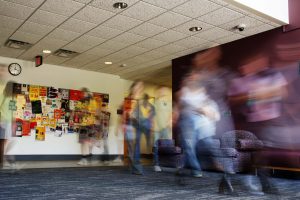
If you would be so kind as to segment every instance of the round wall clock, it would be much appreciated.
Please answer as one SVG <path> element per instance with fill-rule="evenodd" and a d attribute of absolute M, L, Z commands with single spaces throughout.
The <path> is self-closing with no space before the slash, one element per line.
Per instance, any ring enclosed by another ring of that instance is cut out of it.
<path fill-rule="evenodd" d="M 18 76 L 21 72 L 22 71 L 22 67 L 17 63 L 12 63 L 8 66 L 8 70 L 10 74 L 14 76 Z"/>

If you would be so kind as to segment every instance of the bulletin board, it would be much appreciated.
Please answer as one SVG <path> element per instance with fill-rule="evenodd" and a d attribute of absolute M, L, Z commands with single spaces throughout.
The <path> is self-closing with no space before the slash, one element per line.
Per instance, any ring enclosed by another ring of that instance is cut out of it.
<path fill-rule="evenodd" d="M 89 115 L 83 121 L 81 116 L 83 110 L 84 104 L 81 100 L 85 97 L 82 91 L 78 90 L 50 87 L 34 85 L 14 83 L 13 86 L 13 98 L 11 102 L 10 109 L 14 111 L 13 136 L 20 137 L 30 136 L 34 133 L 36 141 L 42 141 L 46 140 L 46 134 L 53 134 L 60 137 L 64 134 L 69 134 L 78 133 L 79 127 L 84 123 L 93 124 L 93 119 L 95 119 L 96 111 L 99 107 L 108 106 L 109 100 L 109 94 L 90 92 L 92 99 L 89 103 Z"/>

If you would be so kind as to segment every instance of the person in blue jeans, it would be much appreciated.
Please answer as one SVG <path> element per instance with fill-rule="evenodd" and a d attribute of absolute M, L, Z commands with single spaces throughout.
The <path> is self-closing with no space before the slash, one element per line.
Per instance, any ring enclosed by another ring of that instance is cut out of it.
<path fill-rule="evenodd" d="M 140 143 L 142 134 L 145 134 L 146 140 L 147 150 L 149 150 L 151 145 L 151 135 L 153 124 L 153 120 L 155 113 L 155 109 L 154 107 L 149 101 L 150 98 L 148 94 L 144 94 L 143 100 L 140 102 L 138 104 L 135 111 L 137 114 L 137 122 L 138 120 L 137 128 L 134 157 L 134 168 L 136 169 L 135 174 L 143 174 L 143 169 L 140 163 Z"/>
<path fill-rule="evenodd" d="M 202 147 L 208 147 L 213 145 L 212 136 L 214 136 L 216 131 L 216 123 L 220 118 L 217 104 L 208 96 L 204 87 L 199 86 L 197 81 L 199 78 L 197 73 L 190 73 L 185 79 L 182 87 L 179 93 L 179 117 L 178 121 L 179 129 L 181 137 L 182 145 L 185 156 L 185 166 L 191 168 L 192 172 L 192 176 L 197 177 L 202 177 L 201 166 L 199 161 L 197 157 L 197 146 Z"/>

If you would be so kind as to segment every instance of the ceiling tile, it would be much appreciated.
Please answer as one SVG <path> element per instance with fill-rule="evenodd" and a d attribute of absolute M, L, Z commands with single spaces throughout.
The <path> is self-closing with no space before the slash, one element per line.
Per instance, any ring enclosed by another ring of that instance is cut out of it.
<path fill-rule="evenodd" d="M 199 37 L 203 39 L 213 41 L 220 38 L 231 35 L 232 33 L 232 32 L 216 27 L 203 32 L 202 31 L 197 34 L 193 35 L 196 37 Z"/>
<path fill-rule="evenodd" d="M 153 5 L 155 5 L 159 7 L 167 9 L 171 9 L 179 5 L 184 3 L 185 2 L 189 0 L 162 0 L 164 1 L 160 0 L 143 0 L 143 1 Z"/>
<path fill-rule="evenodd" d="M 129 32 L 137 34 L 142 36 L 149 37 L 150 37 L 157 34 L 167 30 L 168 29 L 158 26 L 148 23 L 144 23 L 136 27 L 129 31 Z"/>
<path fill-rule="evenodd" d="M 65 16 L 56 14 L 46 11 L 41 10 L 37 10 L 28 20 L 29 21 L 44 25 L 57 26 L 66 20 L 68 18 Z"/>
<path fill-rule="evenodd" d="M 147 49 L 133 45 L 134 46 L 130 46 L 125 48 L 118 52 L 122 53 L 126 53 L 132 56 L 135 56 L 143 53 L 149 50 Z"/>
<path fill-rule="evenodd" d="M 74 41 L 75 42 L 79 44 L 81 44 L 79 43 L 91 46 L 95 46 L 100 44 L 104 42 L 106 40 L 98 37 L 97 37 L 86 35 L 84 35 Z"/>
<path fill-rule="evenodd" d="M 40 46 L 44 48 L 42 49 L 48 49 L 52 51 L 56 50 L 67 44 L 67 42 L 62 40 L 55 39 L 47 37 L 43 38 L 41 41 L 34 46 Z"/>
<path fill-rule="evenodd" d="M 263 24 L 264 23 L 260 21 L 250 17 L 246 16 L 235 20 L 231 22 L 226 23 L 219 26 L 220 27 L 227 30 L 235 32 L 239 32 L 235 27 L 239 24 L 244 24 L 246 25 L 246 29 L 249 29 L 254 27 L 259 26 Z"/>
<path fill-rule="evenodd" d="M 33 44 L 39 41 L 43 36 L 30 33 L 28 33 L 20 31 L 16 31 L 10 38 L 11 39 L 17 40 L 30 43 Z"/>
<path fill-rule="evenodd" d="M 241 8 L 231 4 L 228 4 L 226 7 L 238 12 L 244 15 L 248 15 L 251 13 Z"/>
<path fill-rule="evenodd" d="M 112 53 L 113 52 L 115 51 L 111 49 L 106 49 L 101 46 L 96 46 L 98 47 L 95 47 L 85 52 L 87 54 L 96 55 L 94 56 L 102 57 Z"/>
<path fill-rule="evenodd" d="M 47 0 L 41 7 L 40 9 L 43 10 L 67 16 L 71 16 L 85 6 L 85 4 L 84 4 L 70 0 Z"/>
<path fill-rule="evenodd" d="M 174 11 L 183 15 L 195 18 L 213 11 L 221 7 L 221 6 L 210 1 L 206 0 L 200 0 L 202 1 L 196 0 L 191 0 L 173 9 L 173 11 Z"/>
<path fill-rule="evenodd" d="M 171 12 L 164 13 L 155 18 L 150 20 L 149 22 L 154 24 L 168 28 L 172 28 L 190 20 L 192 19 L 190 18 L 176 13 L 169 11 Z"/>
<path fill-rule="evenodd" d="M 135 44 L 135 46 L 137 46 L 145 48 L 151 50 L 149 49 L 154 49 L 167 44 L 167 42 L 165 42 L 149 38 L 147 39 L 142 41 Z"/>
<path fill-rule="evenodd" d="M 165 9 L 157 7 L 147 3 L 142 2 L 138 2 L 138 3 L 134 5 L 122 12 L 122 16 L 123 15 L 136 19 L 145 21 L 150 19 L 166 11 Z"/>
<path fill-rule="evenodd" d="M 5 15 L 6 16 L 15 18 L 24 20 L 27 19 L 34 10 L 33 8 L 27 7 L 22 5 L 9 2 L 5 1 L 0 1 L 0 11 L 1 15 Z"/>
<path fill-rule="evenodd" d="M 27 21 L 17 30 L 24 32 L 30 33 L 38 35 L 42 35 L 43 36 L 47 34 L 52 30 L 55 28 L 52 26 L 48 26 L 39 24 L 32 22 Z"/>
<path fill-rule="evenodd" d="M 5 38 L 8 39 L 11 35 L 12 34 L 13 34 L 15 30 L 14 29 L 10 29 L 2 28 L 0 30 L 0 36 L 1 38 Z"/>
<path fill-rule="evenodd" d="M 75 18 L 80 20 L 89 22 L 97 24 L 99 24 L 110 18 L 116 14 L 113 13 L 105 10 L 99 9 L 91 6 L 87 6 L 81 10 L 73 16 Z"/>
<path fill-rule="evenodd" d="M 169 31 L 166 31 L 155 36 L 152 38 L 155 39 L 160 40 L 166 42 L 173 42 L 180 39 L 187 37 L 188 36 L 184 34 L 176 31 L 171 30 L 167 30 Z"/>
<path fill-rule="evenodd" d="M 4 47 L 0 47 L 0 55 L 6 57 L 16 58 L 26 50 L 21 50 L 17 49 L 9 48 L 2 46 Z"/>
<path fill-rule="evenodd" d="M 111 54 L 104 57 L 102 58 L 105 59 L 107 61 L 112 61 L 110 62 L 116 63 L 122 60 L 124 60 L 133 56 L 125 52 L 117 52 L 112 54 Z"/>
<path fill-rule="evenodd" d="M 193 32 L 189 31 L 189 28 L 197 26 L 195 27 L 202 27 L 202 30 L 200 31 L 204 31 L 214 27 L 214 26 L 211 25 L 201 21 L 193 19 L 193 20 L 187 22 L 183 24 L 173 28 L 173 30 L 189 35 L 193 35 L 199 33 L 197 32 Z"/>
<path fill-rule="evenodd" d="M 68 60 L 69 60 L 69 58 L 65 58 L 52 55 L 49 56 L 44 59 L 44 61 L 47 65 L 48 64 L 58 65 Z"/>
<path fill-rule="evenodd" d="M 232 41 L 238 40 L 239 39 L 244 38 L 244 36 L 239 34 L 233 34 L 222 38 L 220 38 L 214 41 L 220 44 L 223 44 L 228 43 Z"/>
<path fill-rule="evenodd" d="M 88 45 L 83 43 L 77 42 L 76 41 L 76 40 L 72 42 L 63 47 L 63 49 L 64 49 L 77 52 L 80 53 L 84 52 L 92 48 L 93 46 Z"/>
<path fill-rule="evenodd" d="M 72 66 L 77 68 L 81 68 L 82 67 L 86 64 L 92 61 L 97 59 L 98 57 L 99 56 L 84 53 L 82 54 L 81 54 L 63 63 L 63 66 Z"/>
<path fill-rule="evenodd" d="M 257 26 L 250 29 L 244 29 L 246 30 L 240 33 L 241 34 L 245 36 L 255 35 L 256 34 L 270 30 L 276 28 L 268 24 L 262 24 L 264 25 Z"/>
<path fill-rule="evenodd" d="M 73 0 L 80 3 L 88 4 L 94 0 Z"/>
<path fill-rule="evenodd" d="M 142 56 L 150 58 L 155 59 L 168 55 L 168 53 L 163 52 L 155 50 L 152 50 L 143 54 L 142 55 Z"/>
<path fill-rule="evenodd" d="M 114 17 L 103 23 L 102 25 L 105 26 L 120 30 L 126 31 L 142 23 L 142 21 L 131 18 L 122 15 L 118 15 Z"/>
<path fill-rule="evenodd" d="M 112 50 L 117 51 L 122 49 L 128 46 L 129 46 L 129 44 L 121 42 L 109 40 L 109 41 L 104 42 L 103 44 L 99 45 L 99 48 L 109 49 Z"/>
<path fill-rule="evenodd" d="M 145 39 L 145 37 L 138 35 L 127 32 L 126 32 L 122 34 L 113 38 L 113 41 L 120 42 L 128 44 L 133 44 L 138 42 L 144 39 Z"/>
<path fill-rule="evenodd" d="M 1 15 L 0 16 L 0 32 L 2 28 L 3 29 L 17 29 L 23 22 L 23 20 L 18 19 L 5 16 Z"/>
<path fill-rule="evenodd" d="M 36 8 L 42 4 L 44 0 L 6 0 L 4 1 L 15 3 L 29 7 L 34 8 Z"/>
<path fill-rule="evenodd" d="M 240 13 L 224 7 L 223 8 L 216 10 L 198 18 L 198 20 L 200 20 L 207 23 L 217 26 L 228 22 L 232 21 L 241 17 L 243 17 L 243 14 Z"/>
<path fill-rule="evenodd" d="M 114 3 L 119 2 L 121 1 L 117 0 L 94 0 L 90 5 L 98 8 L 103 9 L 116 13 L 122 12 L 124 10 L 119 9 L 115 9 L 113 6 Z M 140 0 L 122 0 L 122 2 L 124 2 L 128 4 L 128 8 L 125 9 L 127 9 L 131 6 L 135 4 L 135 3 L 139 1 Z"/>
<path fill-rule="evenodd" d="M 168 44 L 168 45 L 160 47 L 154 50 L 164 52 L 170 54 L 171 54 L 181 51 L 185 50 L 187 48 L 173 44 Z"/>
<path fill-rule="evenodd" d="M 191 36 L 186 38 L 185 38 L 181 40 L 174 42 L 174 44 L 188 48 L 194 47 L 207 42 L 209 41 L 202 39 L 198 37 Z"/>
<path fill-rule="evenodd" d="M 86 22 L 72 18 L 71 18 L 68 20 L 59 27 L 60 28 L 62 29 L 71 31 L 80 33 L 82 34 L 90 30 L 96 26 L 98 25 L 92 23 Z"/>
<path fill-rule="evenodd" d="M 115 37 L 117 35 L 118 35 L 123 32 L 124 31 L 122 31 L 108 27 L 104 26 L 97 26 L 99 27 L 95 28 L 87 33 L 86 34 L 86 35 L 90 35 L 96 37 L 102 38 L 105 39 L 109 39 Z"/>
<path fill-rule="evenodd" d="M 210 1 L 218 4 L 224 6 L 228 5 L 229 4 L 225 1 L 227 0 L 210 0 Z"/>
<path fill-rule="evenodd" d="M 80 36 L 80 33 L 69 31 L 62 29 L 56 28 L 58 29 L 56 29 L 49 34 L 48 37 L 51 38 L 57 39 L 64 40 L 69 42 L 74 40 L 76 38 Z"/>

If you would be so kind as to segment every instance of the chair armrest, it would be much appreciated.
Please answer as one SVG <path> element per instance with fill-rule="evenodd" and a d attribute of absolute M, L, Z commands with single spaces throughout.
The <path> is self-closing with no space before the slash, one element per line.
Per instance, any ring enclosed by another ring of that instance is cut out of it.
<path fill-rule="evenodd" d="M 263 146 L 264 146 L 262 141 L 258 140 L 241 139 L 237 140 L 237 149 L 240 150 L 250 150 L 248 151 L 255 150 L 259 150 L 263 148 Z"/>

